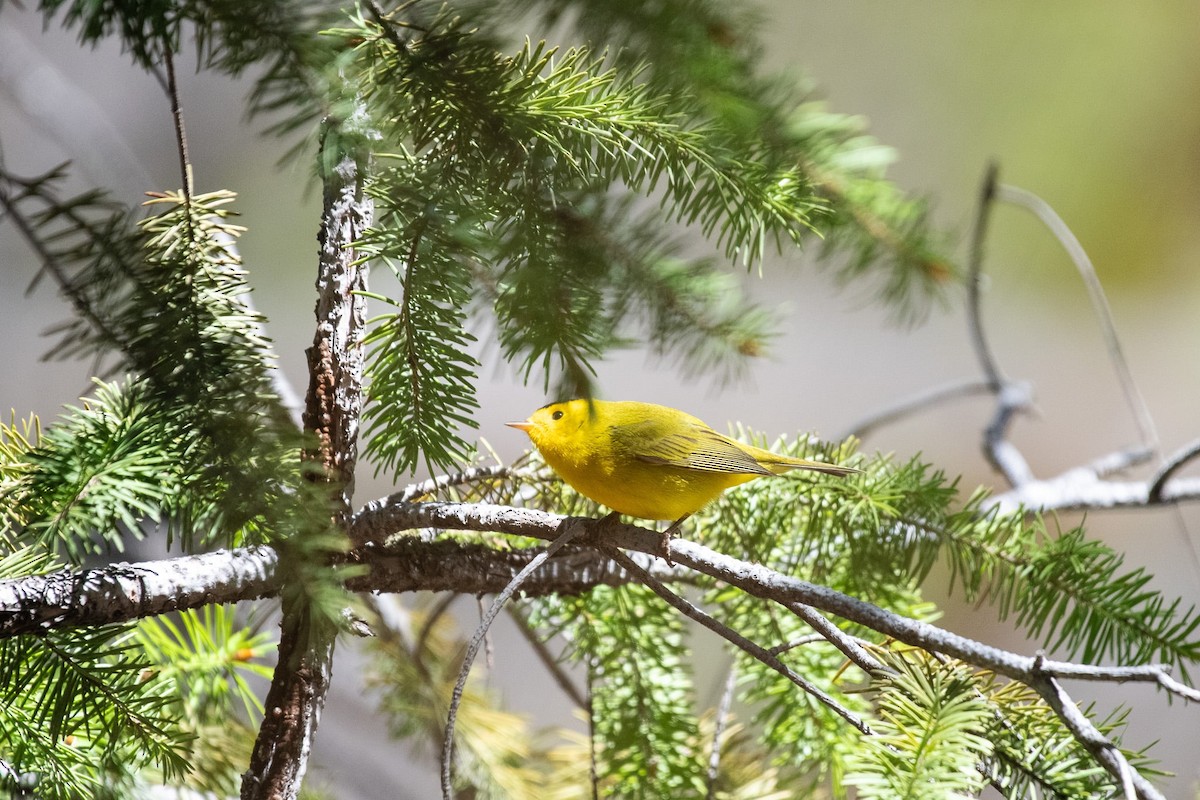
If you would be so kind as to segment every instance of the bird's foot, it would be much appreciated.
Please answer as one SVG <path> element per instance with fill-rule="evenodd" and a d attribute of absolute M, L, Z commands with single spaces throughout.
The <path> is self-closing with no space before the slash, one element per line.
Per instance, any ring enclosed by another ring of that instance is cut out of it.
<path fill-rule="evenodd" d="M 674 567 L 675 563 L 671 557 L 671 542 L 677 526 L 672 525 L 661 534 L 659 550 L 659 554 L 666 562 L 668 566 Z"/>

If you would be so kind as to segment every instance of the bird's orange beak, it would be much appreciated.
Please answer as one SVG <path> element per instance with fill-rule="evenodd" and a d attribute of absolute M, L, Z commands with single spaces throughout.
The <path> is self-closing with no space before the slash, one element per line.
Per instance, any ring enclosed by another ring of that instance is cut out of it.
<path fill-rule="evenodd" d="M 511 422 L 503 423 L 507 426 L 527 432 L 533 427 L 533 423 L 526 421 L 522 421 L 518 422 Z"/>

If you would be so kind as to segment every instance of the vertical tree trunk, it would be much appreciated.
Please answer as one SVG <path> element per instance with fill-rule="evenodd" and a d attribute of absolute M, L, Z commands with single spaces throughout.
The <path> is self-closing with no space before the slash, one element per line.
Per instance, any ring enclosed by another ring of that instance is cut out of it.
<path fill-rule="evenodd" d="M 319 237 L 320 251 L 316 312 L 317 325 L 313 344 L 307 351 L 310 379 L 304 411 L 304 430 L 315 438 L 315 448 L 304 457 L 321 465 L 315 479 L 328 484 L 334 524 L 343 528 L 350 516 L 362 399 L 365 298 L 354 293 L 367 287 L 367 265 L 356 263 L 352 245 L 373 220 L 373 202 L 365 195 L 362 165 L 354 153 L 342 151 L 336 160 L 324 150 L 332 137 L 340 144 L 348 141 L 337 132 L 329 134 L 322 144 L 321 163 L 336 163 L 324 176 L 324 209 Z M 336 627 L 324 616 L 312 613 L 304 587 L 284 588 L 278 661 L 265 705 L 265 715 L 242 787 L 242 800 L 293 800 L 299 792 L 331 677 Z"/>

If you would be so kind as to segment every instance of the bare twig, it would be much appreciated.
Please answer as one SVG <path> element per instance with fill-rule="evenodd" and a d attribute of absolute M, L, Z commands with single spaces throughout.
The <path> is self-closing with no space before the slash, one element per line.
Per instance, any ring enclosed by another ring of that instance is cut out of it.
<path fill-rule="evenodd" d="M 1004 376 L 987 340 L 982 322 L 981 301 L 982 271 L 987 228 L 997 191 L 998 166 L 993 162 L 988 166 L 981 189 L 976 221 L 973 229 L 969 263 L 967 312 L 969 329 L 976 356 L 990 389 L 996 396 L 997 406 L 992 419 L 985 429 L 983 451 L 990 464 L 1015 488 L 1033 480 L 1033 474 L 1022 454 L 1007 439 L 1007 434 L 1017 413 L 1032 408 L 1032 389 L 1028 384 L 1011 381 Z"/>
<path fill-rule="evenodd" d="M 193 192 L 193 171 L 188 152 L 188 144 L 175 70 L 173 53 L 169 42 L 164 41 L 162 46 L 163 60 L 166 68 L 167 90 L 170 99 L 172 119 L 175 133 L 177 153 L 179 160 L 182 193 L 186 205 L 190 206 Z M 190 227 L 190 216 L 187 223 Z"/>
<path fill-rule="evenodd" d="M 576 518 L 566 521 L 551 544 L 528 563 L 501 591 L 485 614 L 467 647 L 457 681 L 452 693 L 444 734 L 441 765 L 441 786 L 444 800 L 453 800 L 452 775 L 455 726 L 458 709 L 473 662 L 495 618 L 525 579 L 545 562 L 553 554 L 585 531 L 585 521 Z"/>
<path fill-rule="evenodd" d="M 724 686 L 714 722 L 713 738 L 706 778 L 706 800 L 714 800 L 719 772 L 722 740 L 726 728 L 731 717 L 730 711 L 737 684 L 737 666 L 735 661 L 728 668 Z M 778 655 L 773 648 L 769 651 L 774 655 Z"/>
<path fill-rule="evenodd" d="M 15 199 L 10 196 L 8 183 L 16 181 L 12 176 L 0 172 L 0 207 L 42 263 L 42 272 L 49 273 L 80 316 L 84 317 L 92 327 L 108 341 L 117 346 L 123 345 L 123 337 L 101 317 L 90 300 L 75 282 L 71 280 L 66 268 L 47 247 L 46 243 L 38 234 L 35 226 L 18 207 Z"/>
<path fill-rule="evenodd" d="M 1038 511 L 1093 510 L 1124 508 L 1143 508 L 1154 505 L 1163 505 L 1200 500 L 1200 478 L 1180 478 L 1165 484 L 1154 499 L 1150 496 L 1150 483 L 1138 481 L 1122 481 L 1102 480 L 1092 469 L 1076 467 L 1050 479 L 1032 481 L 1014 489 L 989 498 L 985 503 L 986 507 L 998 506 L 1004 512 L 1011 513 L 1023 508 Z"/>
<path fill-rule="evenodd" d="M 428 670 L 424 662 L 424 655 L 427 642 L 436 624 L 461 595 L 453 592 L 447 592 L 429 609 L 413 641 L 412 656 L 415 664 L 428 675 Z"/>
<path fill-rule="evenodd" d="M 488 480 L 501 479 L 509 475 L 510 471 L 508 466 L 473 467 L 450 475 L 442 475 L 409 485 L 393 497 L 396 502 L 411 502 L 436 493 L 446 488 Z"/>
<path fill-rule="evenodd" d="M 823 636 L 815 633 L 801 636 L 783 643 L 775 645 L 769 648 L 769 652 L 778 655 L 796 648 L 815 643 L 829 641 Z"/>
<path fill-rule="evenodd" d="M 599 800 L 599 778 L 596 735 L 594 695 L 594 655 L 587 662 L 586 708 L 588 728 L 589 752 L 589 778 L 592 800 Z"/>
<path fill-rule="evenodd" d="M 1161 458 L 1160 440 L 1150 409 L 1133 376 L 1119 339 L 1110 306 L 1093 264 L 1076 236 L 1049 203 L 1031 192 L 1014 186 L 1001 185 L 995 188 L 995 196 L 1002 201 L 1021 207 L 1033 213 L 1061 244 L 1079 273 L 1099 323 L 1110 361 L 1113 365 L 1125 400 L 1138 428 L 1143 447 Z M 1177 525 L 1186 543 L 1194 567 L 1200 574 L 1200 553 L 1189 532 L 1187 522 L 1176 507 L 1175 512 Z M 1157 502 L 1163 486 L 1171 471 L 1170 465 L 1175 459 L 1166 459 L 1158 476 L 1151 483 L 1149 493 L 1150 502 Z M 1020 489 L 1022 484 L 1013 484 Z"/>
<path fill-rule="evenodd" d="M 810 606 L 800 603 L 789 603 L 784 606 L 803 620 L 824 638 L 836 647 L 853 663 L 869 675 L 889 671 L 884 664 L 867 651 L 864 647 Z"/>
<path fill-rule="evenodd" d="M 1026 683 L 1038 692 L 1064 723 L 1078 742 L 1102 765 L 1123 789 L 1126 800 L 1165 800 L 1162 794 L 1131 765 L 1117 746 L 1105 737 L 1078 707 L 1054 677 L 1040 671 L 1040 659 L 1036 659 L 1032 671 Z"/>
<path fill-rule="evenodd" d="M 944 403 L 964 397 L 992 393 L 992 386 L 989 380 L 972 378 L 953 382 L 924 391 L 903 399 L 856 422 L 834 439 L 838 442 L 849 437 L 864 438 L 877 428 L 894 422 L 912 414 L 932 409 Z"/>
<path fill-rule="evenodd" d="M 991 391 L 998 393 L 1005 382 L 994 355 L 987 341 L 981 319 L 981 293 L 982 267 L 988 225 L 996 194 L 999 165 L 992 161 L 988 166 L 981 186 L 975 223 L 973 227 L 968 267 L 968 321 L 972 344 Z"/>
<path fill-rule="evenodd" d="M 1086 467 L 1092 471 L 1098 478 L 1106 478 L 1112 475 L 1122 473 L 1131 468 L 1145 463 L 1154 457 L 1155 453 L 1146 447 L 1138 446 L 1115 451 L 1092 460 Z"/>
<path fill-rule="evenodd" d="M 1159 685 L 1169 693 L 1183 698 L 1187 701 L 1194 702 L 1200 702 L 1200 691 L 1199 691 L 1180 682 L 1171 677 L 1165 669 L 1156 675 L 1156 679 Z"/>
<path fill-rule="evenodd" d="M 1147 499 L 1149 503 L 1156 503 L 1161 502 L 1167 481 L 1181 468 L 1200 455 L 1200 440 L 1197 440 L 1166 458 L 1165 462 L 1150 480 Z"/>
<path fill-rule="evenodd" d="M 1034 214 L 1058 240 L 1076 267 L 1084 283 L 1101 327 L 1108 354 L 1116 372 L 1126 401 L 1139 429 L 1143 443 L 1155 451 L 1159 448 L 1158 434 L 1147 404 L 1133 378 L 1118 337 L 1109 304 L 1093 265 L 1082 246 L 1069 227 L 1046 201 L 1029 191 L 1009 185 L 1001 185 L 996 188 L 996 195 L 1000 200 L 1023 208 Z"/>

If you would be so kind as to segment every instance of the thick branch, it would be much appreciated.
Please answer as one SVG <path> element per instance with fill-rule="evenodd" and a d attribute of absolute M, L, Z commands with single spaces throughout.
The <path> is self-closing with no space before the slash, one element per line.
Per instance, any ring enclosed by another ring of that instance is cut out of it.
<path fill-rule="evenodd" d="M 281 586 L 277 572 L 278 556 L 272 548 L 264 546 L 220 551 L 208 554 L 11 579 L 0 581 L 0 639 L 58 628 L 123 623 L 150 616 L 205 606 L 278 596 Z M 397 536 L 385 547 L 372 545 L 349 554 L 346 558 L 370 570 L 346 582 L 351 591 L 396 593 L 426 591 L 479 595 L 499 592 L 534 556 L 538 550 L 502 550 L 447 538 L 433 543 L 414 536 Z M 527 597 L 580 594 L 600 585 L 619 586 L 633 581 L 629 574 L 595 549 L 565 548 L 522 584 L 521 591 Z M 672 569 L 650 555 L 634 554 L 639 564 L 662 581 L 677 581 L 692 573 L 681 568 Z"/>
<path fill-rule="evenodd" d="M 0 637 L 28 634 L 39 634 L 56 627 L 111 624 L 211 604 L 229 603 L 275 595 L 279 589 L 276 573 L 277 554 L 269 547 L 253 547 L 137 564 L 115 564 L 103 568 L 74 572 L 67 570 L 52 574 L 0 581 Z"/>
<path fill-rule="evenodd" d="M 312 347 L 307 351 L 310 379 L 303 418 L 305 430 L 315 435 L 317 449 L 305 457 L 321 466 L 320 479 L 330 487 L 334 523 L 340 525 L 349 517 L 362 408 L 366 298 L 360 293 L 367 288 L 367 267 L 352 247 L 373 221 L 373 200 L 365 194 L 360 158 L 366 156 L 354 150 L 355 134 L 364 127 L 362 119 L 352 119 L 321 144 L 320 163 L 333 165 L 323 174 L 324 206 L 319 235 L 320 249 L 317 281 L 316 330 Z M 242 786 L 242 800 L 289 800 L 298 796 L 331 677 L 333 649 L 336 631 L 331 623 L 313 610 L 302 585 L 284 592 L 278 662 L 265 703 L 266 711 Z M 325 149 L 332 141 L 345 150 Z"/>

